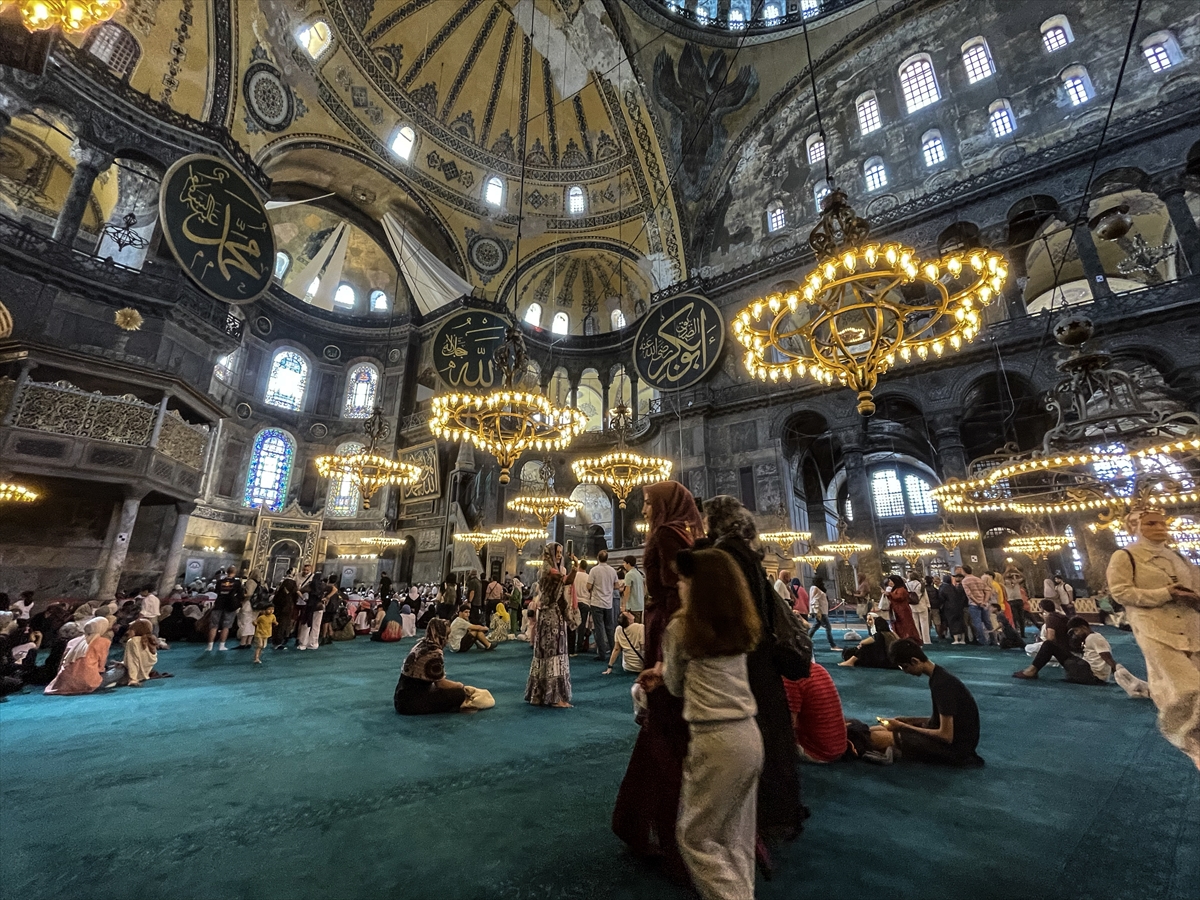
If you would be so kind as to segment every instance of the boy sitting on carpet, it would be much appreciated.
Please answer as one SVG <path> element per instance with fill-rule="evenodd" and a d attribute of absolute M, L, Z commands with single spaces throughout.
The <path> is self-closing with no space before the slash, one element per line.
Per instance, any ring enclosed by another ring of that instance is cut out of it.
<path fill-rule="evenodd" d="M 879 718 L 880 725 L 871 729 L 870 737 L 873 749 L 881 755 L 879 761 L 890 763 L 897 750 L 900 756 L 913 760 L 957 766 L 982 766 L 984 761 L 975 753 L 980 735 L 980 722 L 977 704 L 970 692 L 958 678 L 928 660 L 921 647 L 911 640 L 897 640 L 890 649 L 891 662 L 906 673 L 918 677 L 922 675 L 928 676 L 933 708 L 932 715 L 927 720 L 919 717 Z"/>
<path fill-rule="evenodd" d="M 487 638 L 488 629 L 484 626 L 470 623 L 470 618 L 472 607 L 468 604 L 463 604 L 459 609 L 456 618 L 451 622 L 447 646 L 454 652 L 465 652 L 477 644 L 485 650 L 492 650 L 494 645 Z"/>

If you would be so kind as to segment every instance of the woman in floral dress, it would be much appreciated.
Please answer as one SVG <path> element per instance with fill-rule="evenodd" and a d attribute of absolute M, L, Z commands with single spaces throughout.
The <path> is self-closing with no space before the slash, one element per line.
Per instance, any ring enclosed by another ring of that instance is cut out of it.
<path fill-rule="evenodd" d="M 538 607 L 532 636 L 533 656 L 525 697 L 526 701 L 534 705 L 569 708 L 572 694 L 567 638 L 567 602 L 564 588 L 563 547 L 557 543 L 548 543 L 544 550 L 539 588 Z"/>

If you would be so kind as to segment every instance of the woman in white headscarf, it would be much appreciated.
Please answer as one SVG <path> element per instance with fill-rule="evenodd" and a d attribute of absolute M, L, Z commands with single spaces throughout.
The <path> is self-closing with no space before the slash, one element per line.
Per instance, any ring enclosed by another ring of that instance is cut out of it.
<path fill-rule="evenodd" d="M 109 630 L 109 621 L 100 615 L 89 619 L 83 623 L 83 634 L 75 638 L 67 645 L 58 674 L 45 690 L 45 694 L 72 695 L 91 693 L 102 685 L 110 644 L 109 639 L 104 636 Z"/>

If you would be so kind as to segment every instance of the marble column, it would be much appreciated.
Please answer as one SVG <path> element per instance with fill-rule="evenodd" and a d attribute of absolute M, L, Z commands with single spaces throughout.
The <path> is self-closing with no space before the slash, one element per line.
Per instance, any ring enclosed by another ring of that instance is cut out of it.
<path fill-rule="evenodd" d="M 190 516 L 196 506 L 196 502 L 176 502 L 177 517 L 168 550 L 162 576 L 158 586 L 158 596 L 165 600 L 168 596 L 177 582 L 183 555 L 185 537 L 190 520 Z"/>
<path fill-rule="evenodd" d="M 53 240 L 72 245 L 82 223 L 97 176 L 112 165 L 113 154 L 77 140 L 70 151 L 77 163 L 72 177 L 72 181 L 52 234 Z"/>
<path fill-rule="evenodd" d="M 954 412 L 946 412 L 930 415 L 928 420 L 943 478 L 965 478 L 967 473 L 967 463 L 965 447 L 962 438 L 959 413 Z"/>
<path fill-rule="evenodd" d="M 1200 230 L 1187 204 L 1183 186 L 1177 186 L 1162 192 L 1160 196 L 1167 207 L 1171 221 L 1175 229 L 1181 251 L 1187 262 L 1191 274 L 1196 275 L 1200 274 Z"/>
<path fill-rule="evenodd" d="M 99 599 L 107 600 L 115 597 L 130 541 L 142 500 L 145 495 L 143 490 L 130 488 L 126 490 L 124 497 L 114 511 L 115 531 L 111 522 L 109 541 L 96 592 Z"/>
<path fill-rule="evenodd" d="M 607 433 L 609 429 L 610 397 L 610 381 L 601 380 L 601 389 L 602 408 L 601 412 L 602 424 L 602 431 Z"/>
<path fill-rule="evenodd" d="M 869 542 L 877 548 L 881 545 L 875 520 L 874 507 L 869 480 L 865 466 L 865 452 L 861 427 L 856 425 L 836 433 L 836 438 L 841 450 L 842 463 L 846 474 L 847 492 L 854 518 L 848 525 L 847 532 L 848 536 Z M 882 566 L 879 549 L 858 554 L 856 567 L 859 575 L 864 575 L 874 590 L 882 581 Z M 844 510 L 837 509 L 840 518 Z M 855 587 L 851 583 L 850 591 Z"/>
<path fill-rule="evenodd" d="M 640 413 L 638 400 L 639 382 L 637 375 L 636 368 L 631 365 L 627 372 L 629 379 L 630 390 L 631 394 L 628 402 L 631 409 L 631 422 L 635 424 L 638 422 Z"/>
<path fill-rule="evenodd" d="M 1112 296 L 1113 292 L 1109 284 L 1102 265 L 1092 232 L 1084 224 L 1074 229 L 1074 239 L 1077 251 L 1094 300 Z"/>

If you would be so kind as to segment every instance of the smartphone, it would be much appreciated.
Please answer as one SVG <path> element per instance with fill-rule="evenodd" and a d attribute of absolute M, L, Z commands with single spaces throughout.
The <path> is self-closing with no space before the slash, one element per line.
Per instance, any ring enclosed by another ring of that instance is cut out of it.
<path fill-rule="evenodd" d="M 878 722 L 886 728 L 889 724 L 889 720 L 882 717 L 876 716 Z"/>
<path fill-rule="evenodd" d="M 573 540 L 567 540 L 566 545 L 566 552 L 565 559 L 569 560 L 574 556 L 573 549 Z"/>

